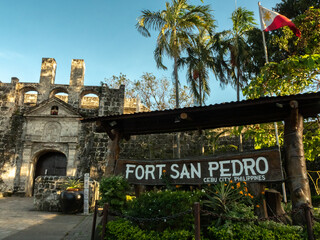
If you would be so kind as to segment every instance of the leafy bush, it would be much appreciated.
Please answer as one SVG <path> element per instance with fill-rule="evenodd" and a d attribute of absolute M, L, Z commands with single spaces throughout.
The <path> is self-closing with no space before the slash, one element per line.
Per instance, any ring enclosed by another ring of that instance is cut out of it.
<path fill-rule="evenodd" d="M 112 177 L 103 178 L 100 182 L 100 196 L 101 198 L 100 203 L 109 203 L 111 209 L 114 210 L 119 211 L 123 210 L 124 207 L 126 203 L 126 195 L 129 191 L 130 190 L 130 186 L 126 179 L 125 179 L 121 176 L 110 176 Z"/>
<path fill-rule="evenodd" d="M 320 239 L 320 223 L 318 222 L 314 222 L 313 228 L 315 239 Z"/>
<path fill-rule="evenodd" d="M 106 239 L 130 240 L 177 240 L 175 239 L 184 240 L 188 240 L 192 239 L 193 234 L 194 233 L 186 230 L 175 230 L 177 231 L 167 229 L 160 233 L 159 232 L 143 230 L 137 226 L 126 220 L 119 219 L 114 221 L 108 222 L 106 229 Z"/>
<path fill-rule="evenodd" d="M 253 223 L 244 223 L 240 222 L 234 223 L 227 222 L 227 223 L 223 225 L 218 227 L 212 226 L 208 228 L 209 234 L 210 239 L 233 240 L 243 239 L 250 240 L 254 240 L 258 239 L 265 240 L 296 240 L 305 239 L 306 236 L 301 227 L 295 226 L 290 226 L 270 221 L 265 221 L 267 222 L 262 222 L 257 225 Z"/>
<path fill-rule="evenodd" d="M 316 195 L 312 196 L 312 202 L 313 206 L 320 206 L 320 195 Z"/>
<path fill-rule="evenodd" d="M 181 213 L 186 211 L 192 209 L 193 204 L 198 201 L 203 193 L 200 191 L 196 191 L 192 192 L 188 191 L 168 191 L 153 191 L 146 193 L 142 195 L 138 198 L 128 203 L 128 208 L 127 213 L 129 216 L 143 218 L 157 218 L 166 217 Z M 183 216 L 182 217 L 164 220 L 160 222 L 149 222 L 146 224 L 139 224 L 142 229 L 156 230 L 161 231 L 167 228 L 176 229 L 190 229 L 192 225 L 193 219 L 192 212 L 188 214 Z"/>
<path fill-rule="evenodd" d="M 217 213 L 227 213 L 232 210 L 235 202 L 240 203 L 249 204 L 247 205 L 252 205 L 253 201 L 253 196 L 249 193 L 245 182 L 232 183 L 232 181 L 228 183 L 222 183 L 217 184 L 212 186 L 208 186 L 205 190 L 206 194 L 205 195 L 207 199 L 204 201 L 204 205 L 211 210 L 215 211 Z"/>
<path fill-rule="evenodd" d="M 69 190 L 76 190 L 83 189 L 83 182 L 80 182 L 80 179 L 68 179 L 67 182 L 65 182 L 62 186 L 64 189 Z"/>

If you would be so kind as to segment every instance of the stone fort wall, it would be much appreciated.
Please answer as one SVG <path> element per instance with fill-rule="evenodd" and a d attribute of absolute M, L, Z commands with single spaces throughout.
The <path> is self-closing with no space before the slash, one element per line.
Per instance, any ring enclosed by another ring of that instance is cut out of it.
<path fill-rule="evenodd" d="M 55 84 L 56 62 L 54 58 L 43 58 L 42 63 L 39 83 L 31 83 L 19 82 L 19 78 L 13 77 L 10 83 L 0 83 L 0 192 L 18 192 L 31 194 L 38 158 L 43 154 L 49 152 L 61 152 L 65 154 L 68 160 L 67 175 L 78 176 L 90 171 L 91 166 L 95 166 L 95 169 L 100 169 L 100 166 L 106 158 L 108 135 L 94 132 L 94 123 L 81 124 L 80 118 L 91 116 L 99 116 L 123 113 L 124 105 L 124 85 L 117 89 L 110 89 L 107 85 L 99 86 L 84 86 L 85 62 L 80 59 L 72 60 L 69 86 L 65 84 Z M 59 106 L 59 116 L 50 115 L 45 107 Z M 43 136 L 49 131 L 58 136 L 50 137 Z M 56 128 L 60 128 L 59 132 Z"/>

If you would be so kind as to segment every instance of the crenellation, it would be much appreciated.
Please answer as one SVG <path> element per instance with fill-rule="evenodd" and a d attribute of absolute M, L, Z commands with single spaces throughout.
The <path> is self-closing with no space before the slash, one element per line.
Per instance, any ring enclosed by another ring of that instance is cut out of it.
<path fill-rule="evenodd" d="M 82 59 L 73 59 L 71 65 L 70 83 L 70 86 L 83 86 L 84 84 L 85 66 L 84 60 Z"/>
<path fill-rule="evenodd" d="M 40 83 L 42 83 L 44 85 L 49 86 L 55 83 L 55 79 L 57 64 L 54 58 L 42 58 L 42 62 L 40 76 Z"/>

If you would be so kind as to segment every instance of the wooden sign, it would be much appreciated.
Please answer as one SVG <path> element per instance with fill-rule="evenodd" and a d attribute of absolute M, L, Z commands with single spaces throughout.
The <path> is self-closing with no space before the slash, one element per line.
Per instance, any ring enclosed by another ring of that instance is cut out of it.
<path fill-rule="evenodd" d="M 235 182 L 245 181 L 246 182 L 268 182 L 281 181 L 283 178 L 279 151 L 274 149 L 268 150 L 248 152 L 231 155 L 192 158 L 188 159 L 168 160 L 118 160 L 116 170 L 116 174 L 122 174 L 132 184 L 155 185 L 164 185 L 166 180 L 173 184 L 186 184 L 190 185 L 207 184 L 211 184 L 221 182 L 228 182 L 231 180 Z"/>

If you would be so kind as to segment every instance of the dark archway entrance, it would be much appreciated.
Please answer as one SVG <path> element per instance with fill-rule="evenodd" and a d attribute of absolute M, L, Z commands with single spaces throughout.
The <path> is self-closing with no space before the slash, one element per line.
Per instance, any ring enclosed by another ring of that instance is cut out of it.
<path fill-rule="evenodd" d="M 66 156 L 62 153 L 58 152 L 49 152 L 40 156 L 37 162 L 36 166 L 35 175 L 35 179 L 39 176 L 49 175 L 54 176 L 66 176 L 67 160 Z"/>

